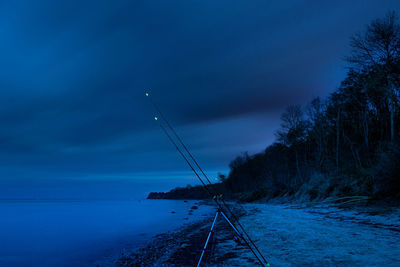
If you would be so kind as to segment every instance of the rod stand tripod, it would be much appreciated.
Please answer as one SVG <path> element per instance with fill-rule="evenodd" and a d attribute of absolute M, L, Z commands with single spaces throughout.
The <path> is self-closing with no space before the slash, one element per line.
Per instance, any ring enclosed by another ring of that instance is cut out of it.
<path fill-rule="evenodd" d="M 215 225 L 218 217 L 218 215 L 222 215 L 223 217 L 237 234 L 240 236 L 240 234 L 236 228 L 231 222 L 221 209 L 218 209 L 215 216 L 210 230 L 204 246 L 201 253 L 200 258 L 198 262 L 197 267 L 201 266 L 200 265 L 205 252 L 211 236 L 214 230 Z"/>

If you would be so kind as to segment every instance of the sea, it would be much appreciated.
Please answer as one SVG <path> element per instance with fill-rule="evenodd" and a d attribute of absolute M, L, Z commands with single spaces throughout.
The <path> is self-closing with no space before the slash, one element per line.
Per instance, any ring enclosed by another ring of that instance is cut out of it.
<path fill-rule="evenodd" d="M 215 208 L 207 205 L 200 205 L 195 201 L 153 200 L 114 200 L 28 199 L 14 200 L 0 200 L 0 266 L 39 266 L 43 267 L 52 266 L 110 266 L 119 257 L 130 253 L 143 246 L 157 234 L 174 231 L 190 223 L 203 218 L 215 212 Z M 189 215 L 189 209 L 195 205 L 200 208 L 193 211 L 193 215 Z"/>

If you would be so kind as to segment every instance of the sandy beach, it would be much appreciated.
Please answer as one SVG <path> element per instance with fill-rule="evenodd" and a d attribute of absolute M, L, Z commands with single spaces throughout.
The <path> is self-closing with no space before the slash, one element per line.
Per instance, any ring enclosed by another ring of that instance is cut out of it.
<path fill-rule="evenodd" d="M 319 206 L 309 207 L 305 205 L 259 204 L 246 204 L 242 206 L 246 213 L 239 219 L 272 266 L 292 266 L 296 265 L 309 266 L 400 266 L 400 212 L 399 208 L 383 209 L 343 209 L 332 206 Z M 154 238 L 144 247 L 131 254 L 127 253 L 117 261 L 116 266 L 194 266 L 198 260 L 213 218 L 210 217 L 192 224 L 176 232 L 159 235 Z M 204 258 L 203 265 L 212 266 L 258 266 L 257 261 L 247 247 L 236 239 L 234 233 L 223 219 L 219 218 L 216 228 L 216 232 Z"/>

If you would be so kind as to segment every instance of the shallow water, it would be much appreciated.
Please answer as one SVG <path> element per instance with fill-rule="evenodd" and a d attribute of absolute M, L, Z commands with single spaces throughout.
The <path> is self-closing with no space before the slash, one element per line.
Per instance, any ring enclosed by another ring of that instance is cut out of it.
<path fill-rule="evenodd" d="M 211 206 L 202 206 L 191 215 L 187 215 L 190 207 L 194 205 L 194 201 L 147 200 L 113 201 L 54 201 L 32 200 L 30 201 L 0 201 L 0 248 L 0 266 L 95 266 L 100 263 L 102 265 L 112 262 L 116 257 L 125 251 L 129 251 L 142 245 L 154 235 L 176 229 L 186 224 L 202 218 L 214 210 Z"/>

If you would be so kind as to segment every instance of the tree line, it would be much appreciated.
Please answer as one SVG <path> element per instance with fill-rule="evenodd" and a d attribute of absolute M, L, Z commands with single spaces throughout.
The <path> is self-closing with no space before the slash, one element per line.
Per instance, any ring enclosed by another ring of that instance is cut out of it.
<path fill-rule="evenodd" d="M 232 193 L 252 192 L 249 198 L 273 197 L 284 195 L 302 195 L 313 199 L 318 197 L 322 198 L 333 195 L 365 195 L 381 198 L 400 198 L 400 112 L 400 26 L 395 12 L 389 12 L 385 17 L 372 21 L 365 30 L 352 36 L 350 40 L 351 52 L 346 59 L 348 69 L 347 74 L 337 90 L 326 99 L 315 98 L 306 106 L 290 105 L 281 116 L 281 126 L 276 132 L 276 142 L 266 148 L 265 152 L 250 156 L 244 153 L 231 162 L 229 175 L 223 182 Z"/>

